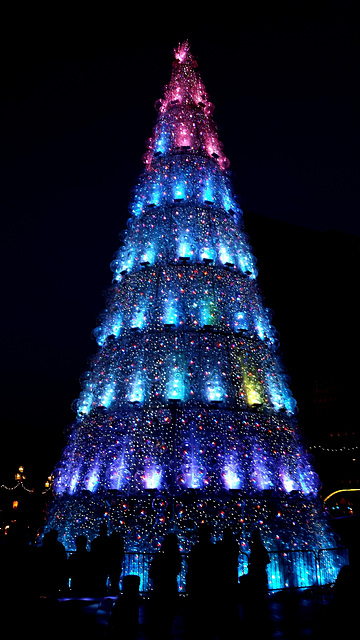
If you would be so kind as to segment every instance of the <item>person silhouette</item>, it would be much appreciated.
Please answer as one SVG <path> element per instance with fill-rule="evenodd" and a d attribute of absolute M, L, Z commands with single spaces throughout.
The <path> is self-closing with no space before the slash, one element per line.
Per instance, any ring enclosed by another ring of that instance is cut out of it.
<path fill-rule="evenodd" d="M 270 562 L 270 557 L 265 547 L 262 542 L 260 531 L 258 529 L 254 529 L 251 535 L 250 546 L 250 551 L 248 572 L 251 577 L 253 588 L 259 596 L 265 596 L 268 591 L 268 585 L 267 566 Z"/>
<path fill-rule="evenodd" d="M 165 536 L 161 545 L 160 551 L 155 554 L 150 566 L 149 576 L 153 584 L 152 596 L 150 606 L 150 623 L 151 630 L 156 638 L 166 638 L 171 637 L 171 628 L 173 620 L 176 614 L 178 595 L 178 585 L 177 580 L 181 570 L 182 562 L 178 539 L 175 533 L 170 532 Z"/>
<path fill-rule="evenodd" d="M 216 578 L 216 570 L 217 564 L 215 544 L 211 541 L 212 535 L 212 526 L 207 523 L 201 523 L 198 528 L 198 540 L 191 548 L 187 557 L 186 587 L 188 604 L 187 619 L 188 626 L 187 635 L 192 638 L 205 637 L 209 640 L 215 637 L 214 615 L 216 604 L 216 592 L 214 588 L 214 581 Z"/>
<path fill-rule="evenodd" d="M 270 562 L 270 558 L 266 548 L 262 541 L 259 529 L 253 529 L 250 539 L 250 552 L 248 562 L 248 573 L 244 575 L 240 581 L 242 585 L 241 598 L 242 620 L 244 627 L 244 633 L 251 633 L 254 625 L 255 620 L 259 637 L 263 638 L 272 637 L 272 622 L 267 600 L 268 588 L 267 566 Z"/>
<path fill-rule="evenodd" d="M 106 523 L 103 522 L 100 526 L 99 531 L 99 535 L 91 541 L 90 549 L 93 565 L 93 577 L 94 593 L 99 596 L 107 595 L 107 583 L 109 572 L 109 567 L 110 549 L 108 532 Z"/>
<path fill-rule="evenodd" d="M 58 596 L 61 592 L 65 592 L 68 586 L 67 571 L 67 553 L 64 545 L 58 539 L 58 531 L 53 529 L 44 534 L 42 545 L 39 550 L 40 589 L 43 595 Z"/>
<path fill-rule="evenodd" d="M 161 598 L 168 597 L 172 598 L 178 595 L 178 591 L 177 578 L 181 570 L 181 552 L 180 554 L 178 539 L 175 533 L 170 533 L 165 536 L 161 545 L 160 551 L 155 554 L 150 567 L 150 575 L 153 585 L 153 592 L 155 595 L 159 594 Z"/>
<path fill-rule="evenodd" d="M 239 545 L 235 538 L 234 534 L 230 528 L 225 528 L 224 530 L 222 539 L 216 543 L 217 563 L 217 581 L 220 588 L 220 592 L 224 598 L 233 600 L 235 599 L 238 585 L 238 559 L 240 551 Z"/>
<path fill-rule="evenodd" d="M 75 538 L 76 551 L 68 557 L 68 574 L 71 581 L 71 594 L 77 597 L 90 595 L 92 592 L 91 584 L 92 578 L 92 573 L 91 557 L 87 547 L 87 535 L 80 535 Z"/>
<path fill-rule="evenodd" d="M 119 584 L 125 552 L 124 540 L 118 531 L 114 531 L 110 534 L 109 541 L 109 571 L 110 591 L 111 595 L 117 595 L 119 592 Z"/>
<path fill-rule="evenodd" d="M 187 563 L 186 584 L 187 592 L 190 597 L 206 597 L 209 588 L 211 584 L 215 568 L 215 547 L 211 539 L 212 533 L 212 529 L 211 525 L 203 523 L 198 527 L 198 541 L 192 547 L 189 552 L 187 559 Z"/>

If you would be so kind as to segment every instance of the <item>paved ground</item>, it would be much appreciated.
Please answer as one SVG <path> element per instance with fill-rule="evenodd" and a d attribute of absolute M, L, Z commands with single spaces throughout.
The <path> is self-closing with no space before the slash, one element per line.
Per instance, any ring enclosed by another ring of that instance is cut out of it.
<path fill-rule="evenodd" d="M 240 605 L 232 621 L 225 613 L 217 632 L 213 622 L 211 609 L 199 611 L 198 619 L 192 622 L 187 614 L 187 599 L 181 599 L 178 613 L 172 627 L 171 635 L 166 634 L 160 619 L 154 631 L 149 628 L 148 619 L 149 600 L 139 598 L 138 606 L 132 611 L 128 604 L 124 608 L 121 601 L 114 598 L 106 598 L 97 601 L 63 600 L 55 602 L 42 602 L 32 631 L 47 629 L 47 634 L 53 640 L 70 640 L 82 637 L 87 640 L 95 639 L 118 640 L 197 640 L 231 640 L 258 637 L 262 640 L 270 639 L 281 640 L 297 640 L 311 638 L 324 640 L 337 638 L 341 635 L 347 636 L 347 631 L 351 629 L 351 611 L 347 610 L 345 615 L 335 604 L 331 589 L 284 592 L 270 594 L 264 607 L 255 606 L 245 611 Z"/>

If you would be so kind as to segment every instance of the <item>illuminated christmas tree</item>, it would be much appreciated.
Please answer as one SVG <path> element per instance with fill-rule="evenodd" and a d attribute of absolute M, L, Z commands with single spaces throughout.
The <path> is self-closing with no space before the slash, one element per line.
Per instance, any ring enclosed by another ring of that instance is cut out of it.
<path fill-rule="evenodd" d="M 75 536 L 84 532 L 91 540 L 97 533 L 102 520 L 123 533 L 128 550 L 155 551 L 167 530 L 176 531 L 184 551 L 188 550 L 196 536 L 197 525 L 206 520 L 212 523 L 215 538 L 220 537 L 225 526 L 231 526 L 246 550 L 252 528 L 259 528 L 269 551 L 335 548 L 336 542 L 318 500 L 319 481 L 297 426 L 295 403 L 280 356 L 278 338 L 257 283 L 256 263 L 242 225 L 242 212 L 236 200 L 226 159 L 213 119 L 213 109 L 187 42 L 176 48 L 171 79 L 157 105 L 158 116 L 144 155 L 144 169 L 138 180 L 130 204 L 131 215 L 121 245 L 111 264 L 113 276 L 104 312 L 94 333 L 98 346 L 89 371 L 82 376 L 82 390 L 73 407 L 77 417 L 68 432 L 67 443 L 54 474 L 53 495 L 46 526 L 56 528 L 68 549 L 73 549 Z"/>

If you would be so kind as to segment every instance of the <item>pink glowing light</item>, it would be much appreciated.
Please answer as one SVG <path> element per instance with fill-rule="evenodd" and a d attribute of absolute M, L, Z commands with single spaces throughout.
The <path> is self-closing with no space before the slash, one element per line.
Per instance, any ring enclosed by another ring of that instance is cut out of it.
<path fill-rule="evenodd" d="M 189 52 L 189 46 L 188 42 L 184 42 L 183 44 L 179 45 L 179 47 L 174 51 L 175 59 L 179 61 L 181 63 L 183 63 L 187 57 Z"/>
<path fill-rule="evenodd" d="M 191 135 L 189 131 L 187 126 L 182 123 L 179 126 L 177 133 L 177 146 L 190 146 L 191 140 Z"/>
<path fill-rule="evenodd" d="M 169 96 L 169 100 L 173 102 L 181 102 L 183 95 L 182 90 L 180 86 L 176 86 L 173 90 Z"/>

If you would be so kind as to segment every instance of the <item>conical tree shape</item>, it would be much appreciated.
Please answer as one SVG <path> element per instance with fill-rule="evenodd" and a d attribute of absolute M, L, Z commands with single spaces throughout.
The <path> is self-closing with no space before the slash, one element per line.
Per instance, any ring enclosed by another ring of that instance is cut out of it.
<path fill-rule="evenodd" d="M 212 116 L 213 109 L 187 42 L 176 48 L 171 79 L 157 105 L 158 117 L 144 157 L 144 170 L 138 180 L 130 204 L 131 215 L 121 245 L 111 265 L 114 276 L 108 295 L 106 308 L 94 333 L 99 348 L 82 380 L 82 391 L 74 406 L 77 418 L 68 433 L 67 444 L 54 474 L 54 496 L 47 519 L 47 528 L 57 528 L 68 549 L 74 548 L 75 536 L 83 532 L 92 540 L 104 519 L 111 529 L 121 530 L 128 550 L 155 551 L 167 530 L 176 531 L 185 552 L 192 545 L 198 524 L 206 520 L 212 523 L 215 537 L 221 536 L 224 527 L 230 525 L 246 550 L 252 528 L 259 528 L 269 551 L 331 548 L 337 545 L 317 497 L 319 481 L 308 456 L 296 423 L 296 408 L 278 350 L 278 339 L 257 283 L 257 271 L 228 172 L 229 162 L 224 154 Z"/>

